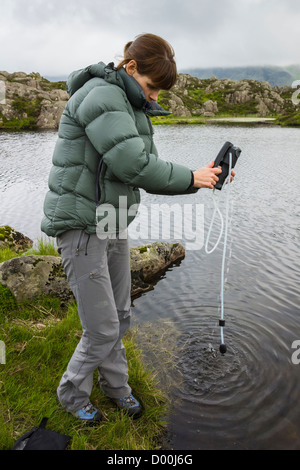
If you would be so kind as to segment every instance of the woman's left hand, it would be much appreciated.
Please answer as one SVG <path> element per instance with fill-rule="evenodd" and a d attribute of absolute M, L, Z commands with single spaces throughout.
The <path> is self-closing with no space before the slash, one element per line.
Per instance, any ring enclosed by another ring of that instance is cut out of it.
<path fill-rule="evenodd" d="M 236 174 L 232 169 L 231 174 L 230 182 L 232 182 L 234 178 L 236 175 Z"/>
<path fill-rule="evenodd" d="M 235 171 L 232 170 L 231 172 L 231 176 L 230 181 L 231 183 L 234 179 L 234 178 L 236 175 Z M 220 165 L 219 168 L 221 168 Z M 228 183 L 227 181 L 226 185 Z"/>

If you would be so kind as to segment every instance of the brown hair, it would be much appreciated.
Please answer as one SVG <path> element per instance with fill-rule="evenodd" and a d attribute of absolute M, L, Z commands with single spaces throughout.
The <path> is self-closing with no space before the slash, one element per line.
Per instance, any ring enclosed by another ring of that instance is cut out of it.
<path fill-rule="evenodd" d="M 160 37 L 153 34 L 141 34 L 134 39 L 136 40 L 126 43 L 124 50 L 124 58 L 117 67 L 118 70 L 132 60 L 137 61 L 137 72 L 141 75 L 147 75 L 152 80 L 153 84 L 156 88 L 167 90 L 171 89 L 175 84 L 177 77 L 177 69 L 174 57 L 174 51 L 171 45 L 166 41 Z"/>

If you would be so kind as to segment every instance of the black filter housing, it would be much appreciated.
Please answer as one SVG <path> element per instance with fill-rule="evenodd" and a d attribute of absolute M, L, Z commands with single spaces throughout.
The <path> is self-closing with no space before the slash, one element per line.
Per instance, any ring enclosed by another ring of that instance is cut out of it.
<path fill-rule="evenodd" d="M 219 180 L 214 187 L 219 190 L 221 190 L 228 175 L 229 171 L 230 161 L 229 156 L 230 152 L 232 156 L 231 163 L 231 170 L 235 167 L 237 160 L 241 153 L 241 149 L 237 147 L 233 146 L 232 142 L 226 142 L 221 149 L 217 156 L 215 160 L 214 167 L 222 167 L 222 173 L 218 175 Z"/>

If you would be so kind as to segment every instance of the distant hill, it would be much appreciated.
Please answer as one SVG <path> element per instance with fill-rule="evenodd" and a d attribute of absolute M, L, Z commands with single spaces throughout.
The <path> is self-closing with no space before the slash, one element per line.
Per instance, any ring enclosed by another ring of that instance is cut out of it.
<path fill-rule="evenodd" d="M 295 64 L 286 67 L 272 66 L 256 66 L 220 68 L 222 67 L 188 69 L 180 70 L 180 73 L 189 74 L 199 78 L 206 79 L 210 78 L 214 76 L 219 79 L 228 78 L 228 79 L 237 81 L 247 79 L 259 81 L 267 81 L 273 86 L 283 86 L 287 85 L 290 86 L 296 80 L 300 80 L 300 65 Z M 67 75 L 59 76 L 47 76 L 46 74 L 45 78 L 52 82 L 66 81 L 68 77 Z"/>
<path fill-rule="evenodd" d="M 68 77 L 68 75 L 52 76 L 45 75 L 44 78 L 51 82 L 58 82 L 67 81 Z"/>
<path fill-rule="evenodd" d="M 203 68 L 187 69 L 181 70 L 182 73 L 189 74 L 202 79 L 207 79 L 214 76 L 219 79 L 227 78 L 228 79 L 237 81 L 246 79 L 250 80 L 263 81 L 269 82 L 271 86 L 279 86 L 281 87 L 286 85 L 290 86 L 296 80 L 300 80 L 300 65 L 295 64 L 287 67 L 271 66 L 260 66 L 238 67 L 220 68 L 222 67 Z"/>

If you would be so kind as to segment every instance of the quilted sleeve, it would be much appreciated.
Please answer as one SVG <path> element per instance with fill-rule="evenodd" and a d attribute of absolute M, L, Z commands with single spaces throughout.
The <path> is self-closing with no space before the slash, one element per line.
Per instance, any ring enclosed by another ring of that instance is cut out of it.
<path fill-rule="evenodd" d="M 103 157 L 105 163 L 117 178 L 126 184 L 141 188 L 149 192 L 164 194 L 180 194 L 188 192 L 191 181 L 191 171 L 186 167 L 159 159 L 156 155 L 146 152 L 143 140 L 139 135 L 135 122 L 129 111 L 125 93 L 116 86 L 104 87 L 98 86 L 92 90 L 78 108 L 76 117 L 85 128 L 85 132 L 92 144 Z"/>

